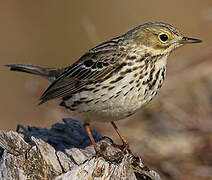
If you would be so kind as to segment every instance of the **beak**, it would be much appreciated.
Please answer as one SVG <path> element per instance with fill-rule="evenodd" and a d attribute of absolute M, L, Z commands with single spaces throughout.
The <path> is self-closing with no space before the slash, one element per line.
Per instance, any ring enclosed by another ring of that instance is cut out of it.
<path fill-rule="evenodd" d="M 203 41 L 201 40 L 187 37 L 183 37 L 179 42 L 182 44 L 186 44 L 195 43 L 200 43 Z"/>

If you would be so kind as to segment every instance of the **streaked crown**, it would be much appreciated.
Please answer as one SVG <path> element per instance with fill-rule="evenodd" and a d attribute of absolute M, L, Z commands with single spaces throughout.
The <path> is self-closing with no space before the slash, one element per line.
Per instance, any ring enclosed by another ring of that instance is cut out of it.
<path fill-rule="evenodd" d="M 128 39 L 132 39 L 136 41 L 136 43 L 137 43 L 144 48 L 149 49 L 149 52 L 154 55 L 159 54 L 164 54 L 169 53 L 174 49 L 183 45 L 187 43 L 197 43 L 201 42 L 201 40 L 192 38 L 189 38 L 182 35 L 179 30 L 172 26 L 168 24 L 160 22 L 149 22 L 151 23 L 146 23 L 137 27 L 134 29 L 126 33 L 125 35 Z"/>

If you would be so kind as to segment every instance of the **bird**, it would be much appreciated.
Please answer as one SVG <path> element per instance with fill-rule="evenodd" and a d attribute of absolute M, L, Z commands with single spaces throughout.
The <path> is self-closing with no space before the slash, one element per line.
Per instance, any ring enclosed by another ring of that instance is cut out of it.
<path fill-rule="evenodd" d="M 120 147 L 123 151 L 130 150 L 128 143 L 121 134 L 115 122 L 130 116 L 146 105 L 156 96 L 162 85 L 166 76 L 167 62 L 168 57 L 173 50 L 186 44 L 203 42 L 201 40 L 184 36 L 178 29 L 166 23 L 160 22 L 149 22 L 138 26 L 119 36 L 100 44 L 89 50 L 74 63 L 67 67 L 61 68 L 51 68 L 22 64 L 9 64 L 5 65 L 13 71 L 19 71 L 38 75 L 50 81 L 50 85 L 41 96 L 39 104 L 43 104 L 47 101 L 57 98 L 63 99 L 60 105 L 68 109 L 72 118 L 82 121 L 85 129 L 95 149 L 96 155 L 101 155 L 101 152 L 94 139 L 90 129 L 90 122 L 110 122 L 123 143 Z"/>

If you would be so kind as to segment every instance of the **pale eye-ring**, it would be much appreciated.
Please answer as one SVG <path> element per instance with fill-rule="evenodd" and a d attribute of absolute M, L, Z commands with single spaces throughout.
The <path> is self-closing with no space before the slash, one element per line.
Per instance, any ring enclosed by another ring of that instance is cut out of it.
<path fill-rule="evenodd" d="M 159 37 L 160 41 L 164 43 L 167 42 L 168 38 L 169 38 L 167 34 L 163 33 L 162 33 L 158 35 L 160 36 Z"/>

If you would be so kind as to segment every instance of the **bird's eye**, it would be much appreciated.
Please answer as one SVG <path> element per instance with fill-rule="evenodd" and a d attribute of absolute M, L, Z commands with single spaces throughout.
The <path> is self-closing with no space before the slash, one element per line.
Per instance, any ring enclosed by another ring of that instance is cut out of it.
<path fill-rule="evenodd" d="M 159 39 L 163 42 L 166 42 L 168 39 L 168 35 L 167 35 L 163 33 L 159 35 Z"/>

